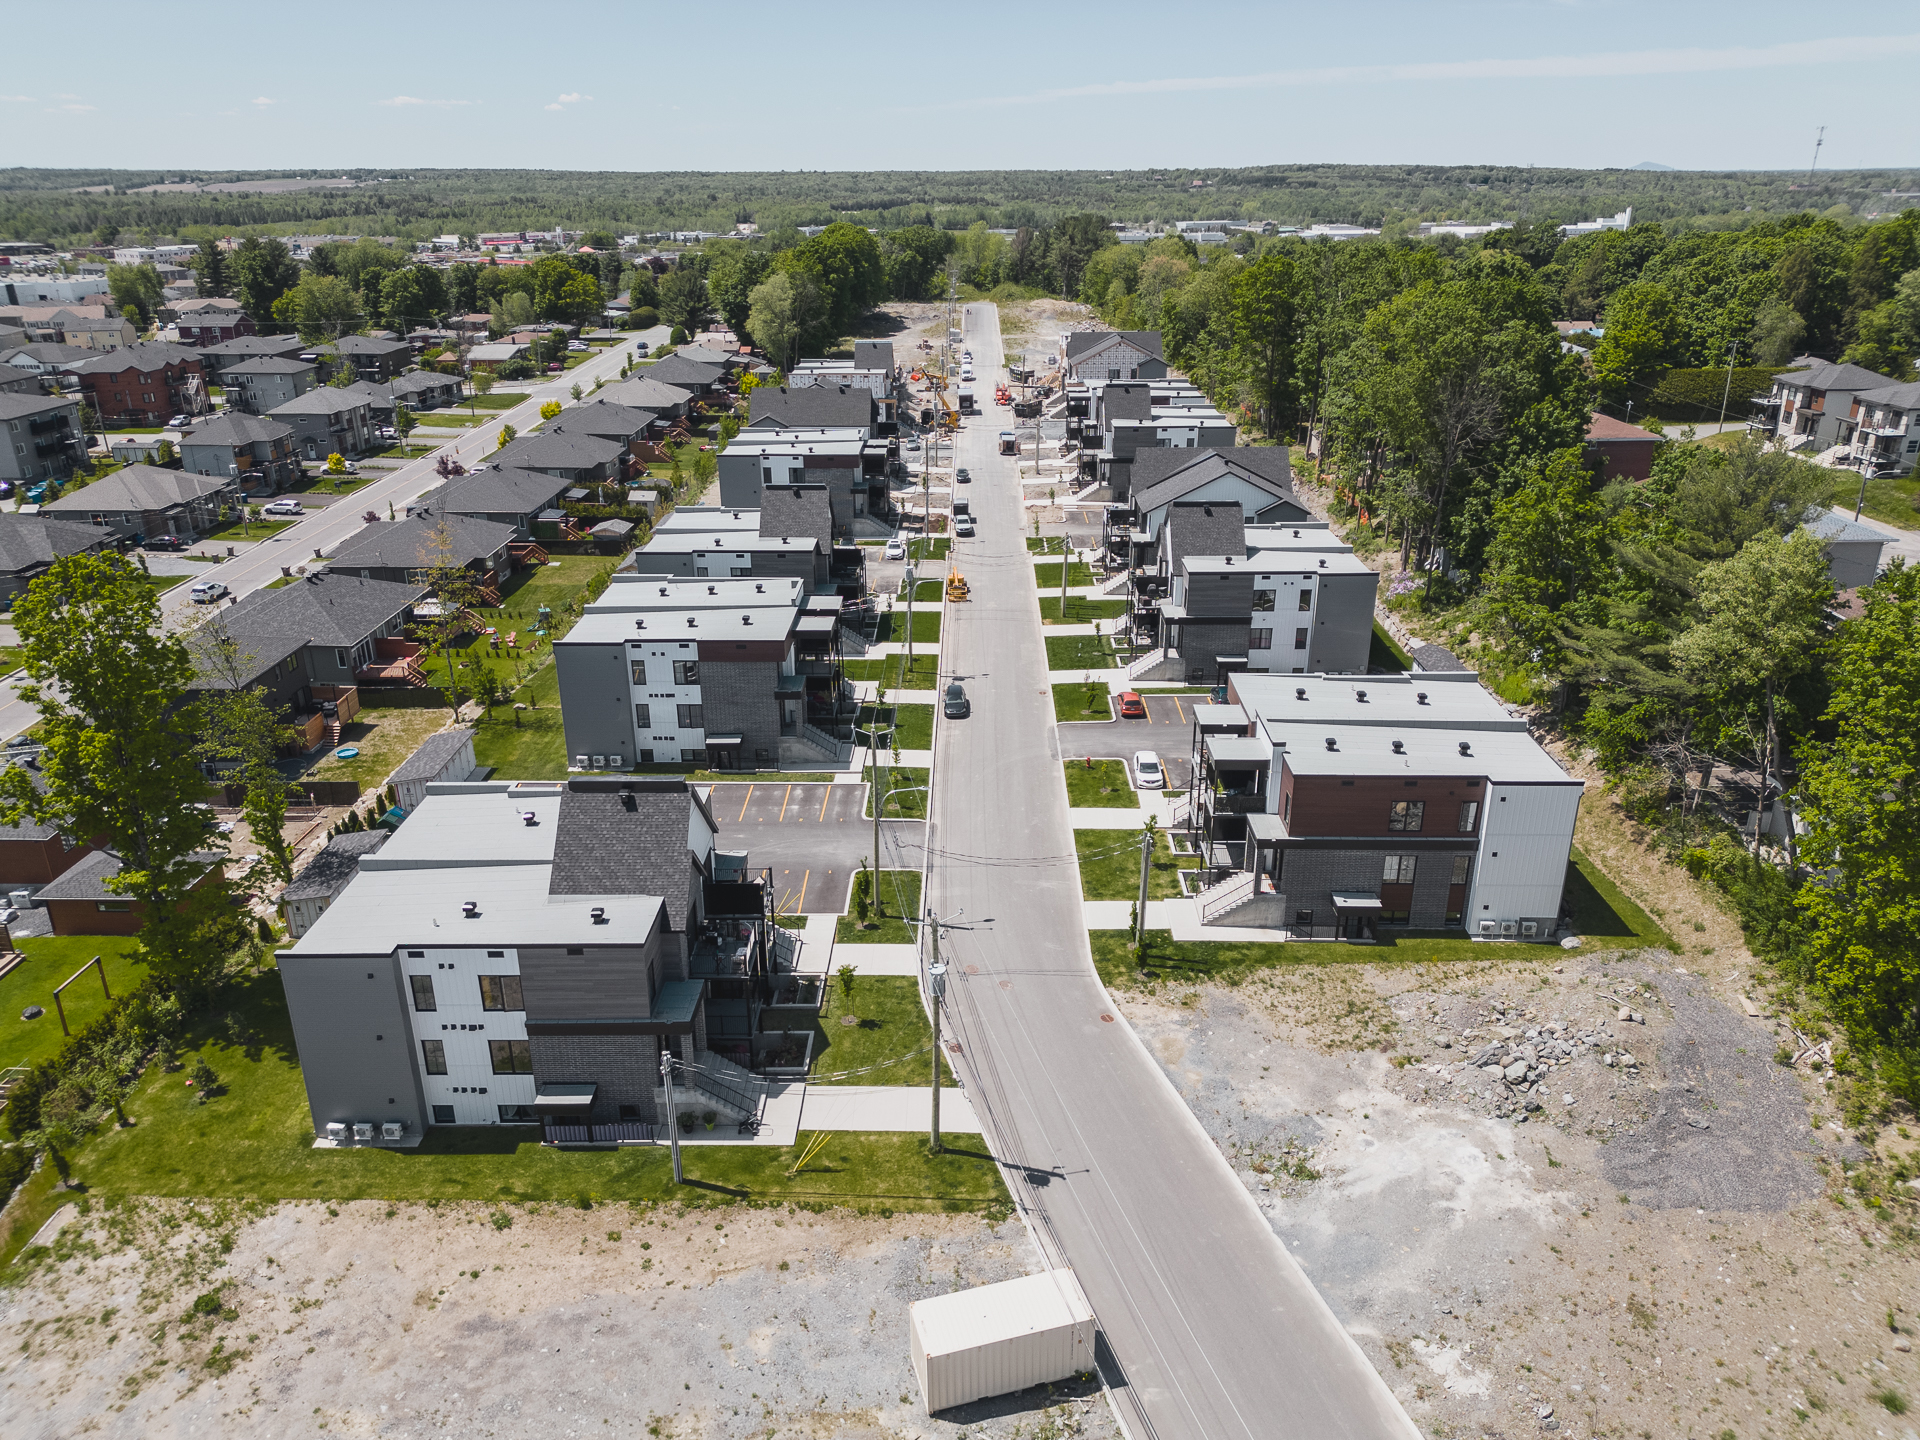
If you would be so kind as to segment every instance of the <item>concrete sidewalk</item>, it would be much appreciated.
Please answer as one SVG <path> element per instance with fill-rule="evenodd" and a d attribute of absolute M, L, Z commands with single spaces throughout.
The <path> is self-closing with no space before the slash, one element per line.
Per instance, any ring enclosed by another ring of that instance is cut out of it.
<path fill-rule="evenodd" d="M 799 1129 L 859 1132 L 903 1132 L 928 1131 L 931 1123 L 931 1088 L 924 1086 L 866 1086 L 808 1085 L 800 1114 Z M 941 1132 L 978 1135 L 982 1129 L 964 1090 L 946 1086 L 941 1097 Z"/>
<path fill-rule="evenodd" d="M 1180 897 L 1172 899 L 1148 902 L 1146 925 L 1149 930 L 1167 929 L 1175 942 L 1254 943 L 1286 943 L 1289 938 L 1284 929 L 1203 925 L 1199 918 L 1197 902 L 1193 898 Z M 1126 930 L 1131 923 L 1131 901 L 1083 901 L 1083 910 L 1088 930 Z"/>

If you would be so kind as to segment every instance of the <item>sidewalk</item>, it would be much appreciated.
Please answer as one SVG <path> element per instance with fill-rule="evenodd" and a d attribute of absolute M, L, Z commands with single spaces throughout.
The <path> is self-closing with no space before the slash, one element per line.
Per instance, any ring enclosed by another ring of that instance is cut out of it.
<path fill-rule="evenodd" d="M 931 1122 L 931 1088 L 926 1086 L 866 1086 L 808 1085 L 799 1119 L 800 1129 L 861 1132 L 909 1132 L 929 1130 Z M 941 1127 L 943 1134 L 981 1134 L 981 1127 L 965 1092 L 957 1087 L 945 1087 L 941 1097 Z"/>
<path fill-rule="evenodd" d="M 1200 923 L 1196 901 L 1186 896 L 1162 901 L 1149 900 L 1147 908 L 1147 929 L 1169 929 L 1175 942 L 1260 943 L 1285 943 L 1289 938 L 1283 929 L 1224 926 L 1205 926 Z M 1091 930 L 1124 930 L 1129 926 L 1132 901 L 1082 901 L 1087 928 Z"/>

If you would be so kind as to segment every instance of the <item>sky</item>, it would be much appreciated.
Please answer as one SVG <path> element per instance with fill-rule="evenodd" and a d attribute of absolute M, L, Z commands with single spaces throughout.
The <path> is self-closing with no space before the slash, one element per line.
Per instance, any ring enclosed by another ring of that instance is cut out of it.
<path fill-rule="evenodd" d="M 1127 169 L 1305 163 L 1412 163 L 1614 167 L 1650 160 L 1683 169 L 1791 169 L 1809 165 L 1822 124 L 1821 168 L 1906 168 L 1920 161 L 1920 3 L 1811 8 L 1804 0 L 1349 0 L 1344 3 L 978 3 L 959 7 L 877 3 L 627 3 L 558 7 L 476 0 L 453 7 L 361 3 L 271 4 L 203 25 L 176 6 L 97 0 L 84 11 L 47 3 L 14 7 L 3 22 L 6 47 L 20 57 L 70 54 L 83 33 L 115 36 L 114 51 L 140 63 L 8 65 L 0 77 L 0 121 L 9 165 L 175 169 L 510 168 L 657 170 Z"/>

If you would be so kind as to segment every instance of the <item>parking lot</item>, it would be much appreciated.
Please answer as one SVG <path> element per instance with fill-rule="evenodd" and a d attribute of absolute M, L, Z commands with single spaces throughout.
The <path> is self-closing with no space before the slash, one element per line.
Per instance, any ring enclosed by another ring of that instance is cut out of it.
<path fill-rule="evenodd" d="M 842 913 L 846 908 L 853 873 L 872 850 L 873 828 L 865 813 L 865 784 L 796 783 L 770 780 L 714 785 L 711 803 L 722 849 L 747 851 L 751 870 L 771 869 L 776 908 L 783 913 Z M 886 868 L 921 868 L 924 824 L 918 821 L 883 821 L 882 854 Z"/>
<path fill-rule="evenodd" d="M 1209 702 L 1209 695 L 1158 695 L 1143 694 L 1149 718 L 1108 722 L 1068 723 L 1057 725 L 1062 759 L 1113 758 L 1129 760 L 1137 751 L 1150 750 L 1159 754 L 1168 775 L 1168 789 L 1189 789 L 1193 704 Z"/>

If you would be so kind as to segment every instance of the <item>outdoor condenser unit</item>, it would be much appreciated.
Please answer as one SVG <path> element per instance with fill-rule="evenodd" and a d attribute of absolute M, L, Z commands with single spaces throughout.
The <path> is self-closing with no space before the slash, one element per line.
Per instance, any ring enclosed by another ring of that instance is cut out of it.
<path fill-rule="evenodd" d="M 1491 920 L 1482 920 L 1478 923 L 1481 935 L 1490 937 L 1497 934 L 1497 923 Z"/>
<path fill-rule="evenodd" d="M 1521 924 L 1521 933 L 1523 937 L 1535 937 L 1538 933 L 1538 923 L 1534 921 L 1523 921 Z"/>

